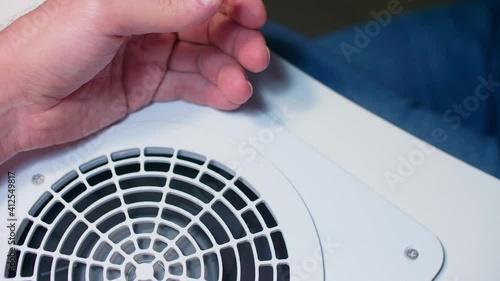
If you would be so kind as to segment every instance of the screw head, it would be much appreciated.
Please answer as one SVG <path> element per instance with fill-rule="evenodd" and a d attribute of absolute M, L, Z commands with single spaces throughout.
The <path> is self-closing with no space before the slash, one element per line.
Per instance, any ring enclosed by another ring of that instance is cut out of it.
<path fill-rule="evenodd" d="M 407 250 L 406 248 L 405 255 L 408 259 L 413 261 L 418 259 L 419 257 L 419 253 L 416 249 L 410 248 L 408 248 Z"/>
<path fill-rule="evenodd" d="M 32 177 L 32 182 L 33 184 L 38 186 L 43 184 L 45 180 L 45 179 L 44 175 L 41 174 L 37 174 Z"/>

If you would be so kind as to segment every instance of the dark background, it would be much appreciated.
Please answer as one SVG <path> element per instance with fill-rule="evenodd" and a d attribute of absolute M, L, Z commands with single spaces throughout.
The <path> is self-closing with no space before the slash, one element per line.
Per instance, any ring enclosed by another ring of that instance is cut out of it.
<path fill-rule="evenodd" d="M 283 24 L 296 31 L 308 36 L 315 36 L 334 31 L 347 26 L 372 19 L 370 11 L 379 11 L 386 8 L 390 0 L 263 0 L 268 9 L 269 18 Z M 431 7 L 433 5 L 437 5 L 451 2 L 454 0 L 400 0 L 401 5 L 405 8 L 404 12 Z"/>

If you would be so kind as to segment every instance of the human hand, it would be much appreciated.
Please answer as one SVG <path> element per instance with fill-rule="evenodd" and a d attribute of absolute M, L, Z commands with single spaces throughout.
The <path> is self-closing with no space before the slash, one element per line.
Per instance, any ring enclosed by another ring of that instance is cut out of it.
<path fill-rule="evenodd" d="M 1 130 L 0 164 L 19 152 L 76 140 L 91 134 L 121 119 L 128 114 L 156 101 L 169 101 L 179 99 L 224 110 L 234 109 L 248 100 L 252 93 L 252 88 L 246 78 L 245 69 L 254 72 L 265 70 L 269 62 L 269 52 L 264 39 L 258 30 L 267 19 L 263 0 L 89 0 L 83 1 L 47 0 L 41 6 L 15 22 L 0 34 L 0 70 L 4 73 L 0 79 L 0 124 Z"/>

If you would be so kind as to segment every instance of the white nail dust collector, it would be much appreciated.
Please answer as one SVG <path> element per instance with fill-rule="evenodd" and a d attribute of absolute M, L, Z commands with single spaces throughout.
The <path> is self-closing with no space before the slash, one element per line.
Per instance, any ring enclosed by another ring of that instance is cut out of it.
<path fill-rule="evenodd" d="M 283 95 L 279 87 L 260 80 L 259 75 L 255 82 L 258 88 L 255 101 L 236 112 L 224 112 L 180 102 L 153 105 L 133 114 L 122 122 L 93 137 L 74 144 L 36 151 L 18 156 L 1 167 L 0 190 L 0 220 L 8 226 L 0 228 L 2 280 L 66 280 L 81 281 L 120 280 L 299 281 L 412 281 L 433 280 L 442 267 L 444 256 L 441 244 L 435 236 L 288 131 L 287 123 L 300 119 L 300 112 L 292 112 L 284 105 L 280 108 L 271 108 L 257 96 L 261 93 Z M 271 118 L 268 113 L 280 111 L 283 118 Z"/>

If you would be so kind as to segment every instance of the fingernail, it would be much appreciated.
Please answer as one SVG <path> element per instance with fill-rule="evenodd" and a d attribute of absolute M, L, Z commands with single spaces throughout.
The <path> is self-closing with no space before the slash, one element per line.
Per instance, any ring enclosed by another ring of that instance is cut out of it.
<path fill-rule="evenodd" d="M 247 81 L 250 87 L 250 95 L 253 95 L 254 89 L 252 84 L 248 81 Z"/>
<path fill-rule="evenodd" d="M 268 66 L 269 66 L 271 59 L 271 53 L 269 47 L 266 47 L 268 54 Z"/>
<path fill-rule="evenodd" d="M 214 2 L 214 0 L 198 0 L 204 5 L 208 5 Z"/>

